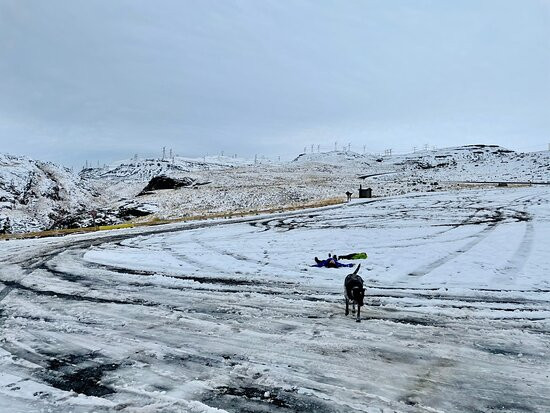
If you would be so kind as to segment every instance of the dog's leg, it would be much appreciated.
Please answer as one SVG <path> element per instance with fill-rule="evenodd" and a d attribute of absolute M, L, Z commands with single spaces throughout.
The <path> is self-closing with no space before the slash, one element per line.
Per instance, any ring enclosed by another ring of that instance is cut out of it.
<path fill-rule="evenodd" d="M 360 314 L 360 310 L 361 306 L 358 305 L 357 315 L 356 320 L 356 322 L 361 322 Z"/>
<path fill-rule="evenodd" d="M 347 297 L 345 297 L 345 304 L 346 306 L 345 311 L 345 315 L 348 316 L 349 314 L 349 303 Z"/>

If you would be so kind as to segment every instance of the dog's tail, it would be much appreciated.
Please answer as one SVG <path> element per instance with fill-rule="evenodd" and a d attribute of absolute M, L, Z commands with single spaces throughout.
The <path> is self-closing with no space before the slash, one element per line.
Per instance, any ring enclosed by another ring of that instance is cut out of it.
<path fill-rule="evenodd" d="M 357 267 L 353 273 L 355 275 L 357 274 L 361 266 L 360 262 Z"/>

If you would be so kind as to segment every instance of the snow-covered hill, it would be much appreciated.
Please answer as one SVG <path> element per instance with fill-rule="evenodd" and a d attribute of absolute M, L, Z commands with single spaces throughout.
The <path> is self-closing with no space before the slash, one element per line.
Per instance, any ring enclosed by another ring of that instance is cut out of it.
<path fill-rule="evenodd" d="M 302 154 L 291 162 L 238 166 L 228 169 L 213 169 L 200 171 L 200 178 L 212 183 L 197 190 L 160 191 L 146 197 L 147 201 L 159 205 L 157 215 L 162 218 L 170 218 L 197 213 L 208 213 L 251 209 L 272 208 L 295 203 L 307 202 L 330 198 L 343 198 L 346 191 L 350 190 L 357 196 L 359 186 L 372 187 L 374 196 L 385 196 L 402 194 L 410 192 L 429 192 L 439 190 L 458 189 L 462 187 L 461 181 L 550 181 L 550 152 L 518 153 L 497 146 L 474 145 L 388 157 L 382 157 L 339 151 L 324 153 Z M 126 191 L 127 196 L 133 195 Z M 137 193 L 137 187 L 132 190 Z"/>
<path fill-rule="evenodd" d="M 464 146 L 428 151 L 422 151 L 403 155 L 385 156 L 362 155 L 351 152 L 337 152 L 302 154 L 293 161 L 297 163 L 313 163 L 343 166 L 349 168 L 364 168 L 365 175 L 381 173 L 390 171 L 413 176 L 433 177 L 448 181 L 550 181 L 550 151 L 526 153 L 518 153 L 496 145 L 468 145 Z M 384 180 L 388 181 L 396 178 L 388 176 Z"/>
<path fill-rule="evenodd" d="M 375 195 L 389 195 L 402 194 L 414 191 L 420 192 L 461 188 L 464 182 L 521 182 L 550 182 L 550 152 L 518 153 L 496 145 L 468 145 L 429 151 L 422 151 L 403 155 L 385 156 L 360 155 L 355 153 L 337 152 L 303 154 L 294 160 L 295 164 L 316 166 L 329 165 L 341 171 L 344 176 L 350 176 L 354 174 L 361 179 L 361 184 L 372 188 Z"/>
<path fill-rule="evenodd" d="M 235 158 L 223 156 L 212 156 L 200 158 L 189 158 L 176 156 L 169 159 L 140 159 L 136 158 L 132 159 L 119 161 L 112 164 L 96 168 L 86 168 L 79 173 L 81 177 L 88 180 L 99 179 L 108 179 L 112 181 L 138 181 L 142 182 L 150 179 L 156 176 L 165 175 L 176 177 L 214 169 L 225 169 L 253 164 L 253 161 L 249 161 L 241 158 Z"/>
<path fill-rule="evenodd" d="M 75 174 L 68 169 L 56 165 L 52 163 L 32 160 L 25 157 L 0 154 L 0 232 L 21 232 L 46 229 L 54 225 L 59 220 L 75 211 L 89 207 L 100 195 L 93 190 Z"/>
<path fill-rule="evenodd" d="M 350 151 L 330 151 L 332 152 L 306 153 L 301 154 L 292 161 L 294 162 L 301 163 L 314 162 L 335 165 L 349 164 L 351 163 L 355 165 L 369 165 L 374 163 L 378 157 L 370 154 L 360 154 Z"/>
<path fill-rule="evenodd" d="M 92 225 L 90 210 L 96 209 L 101 224 L 117 223 L 126 220 L 151 214 L 158 218 L 174 218 L 192 215 L 268 209 L 334 198 L 343 199 L 346 191 L 351 190 L 356 197 L 359 185 L 372 188 L 374 197 L 463 188 L 465 182 L 550 182 L 550 152 L 518 153 L 495 145 L 471 145 L 394 156 L 380 156 L 341 151 L 323 153 L 303 154 L 290 162 L 271 162 L 218 156 L 195 159 L 175 157 L 168 160 L 148 159 L 135 159 L 120 161 L 106 167 L 84 169 L 78 177 L 67 170 L 48 163 L 38 162 L 19 157 L 3 156 L 0 166 L 0 224 L 9 216 L 11 231 L 18 232 L 54 227 Z M 150 179 L 160 175 L 206 184 L 142 193 Z"/>
<path fill-rule="evenodd" d="M 494 145 L 469 145 L 464 147 L 450 148 L 434 151 L 402 156 L 395 156 L 391 161 L 396 167 L 400 167 L 404 170 L 421 170 L 442 180 L 471 181 L 550 181 L 550 152 L 519 153 Z"/>

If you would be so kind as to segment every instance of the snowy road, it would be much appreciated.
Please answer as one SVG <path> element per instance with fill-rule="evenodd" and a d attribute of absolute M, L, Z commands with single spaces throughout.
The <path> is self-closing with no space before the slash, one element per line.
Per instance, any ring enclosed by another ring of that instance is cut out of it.
<path fill-rule="evenodd" d="M 221 409 L 226 411 L 407 412 L 550 412 L 550 192 L 544 187 L 487 191 L 417 194 L 306 212 L 225 223 L 218 222 L 157 228 L 148 234 L 134 230 L 53 239 L 3 242 L 0 250 L 0 412 L 48 411 L 199 412 Z M 360 272 L 368 288 L 362 324 L 344 316 L 343 280 L 349 269 L 310 268 L 314 256 L 325 257 L 328 252 L 342 254 L 360 251 L 369 252 Z"/>

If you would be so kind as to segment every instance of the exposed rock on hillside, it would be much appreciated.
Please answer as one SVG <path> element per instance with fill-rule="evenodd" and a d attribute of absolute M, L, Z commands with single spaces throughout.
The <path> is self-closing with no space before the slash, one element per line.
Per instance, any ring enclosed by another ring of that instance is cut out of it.
<path fill-rule="evenodd" d="M 126 220 L 138 217 L 141 217 L 149 215 L 158 211 L 158 206 L 154 204 L 150 203 L 144 203 L 133 201 L 127 201 L 118 207 L 118 215 L 122 218 Z"/>
<path fill-rule="evenodd" d="M 176 189 L 181 187 L 190 186 L 194 184 L 195 180 L 189 177 L 185 177 L 180 179 L 174 178 L 165 175 L 161 175 L 152 178 L 147 185 L 140 193 L 139 195 L 143 195 L 152 191 L 166 189 Z"/>
<path fill-rule="evenodd" d="M 100 208 L 93 210 L 95 214 L 95 218 L 92 214 L 92 210 L 84 208 L 78 210 L 71 213 L 64 211 L 56 215 L 51 225 L 46 229 L 67 229 L 91 227 L 95 225 L 97 226 L 112 225 L 121 223 L 125 220 L 118 215 L 114 210 Z"/>

